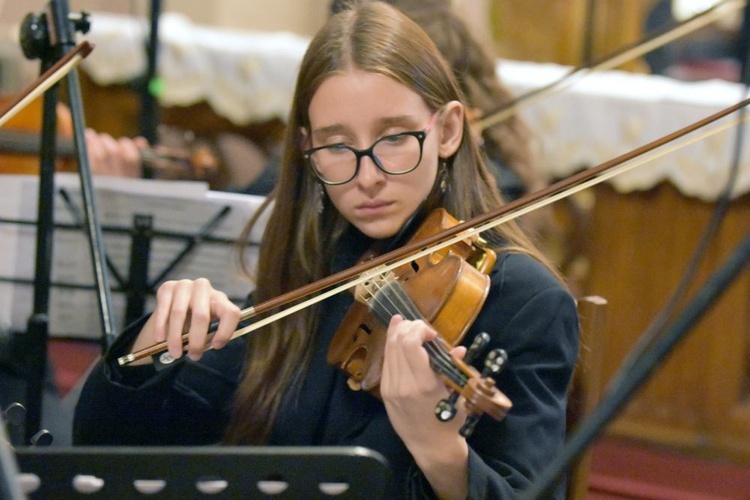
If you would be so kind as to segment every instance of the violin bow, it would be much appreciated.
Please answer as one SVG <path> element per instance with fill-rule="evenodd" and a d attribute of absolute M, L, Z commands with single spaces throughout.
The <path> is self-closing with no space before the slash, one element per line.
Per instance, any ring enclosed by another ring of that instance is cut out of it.
<path fill-rule="evenodd" d="M 0 126 L 4 125 L 11 118 L 32 101 L 54 85 L 65 76 L 88 56 L 93 49 L 93 45 L 86 41 L 82 41 L 74 48 L 61 58 L 41 75 L 22 93 L 5 107 L 0 113 Z"/>
<path fill-rule="evenodd" d="M 483 232 L 600 183 L 681 148 L 735 126 L 740 120 L 729 120 L 707 131 L 689 138 L 685 136 L 717 121 L 749 105 L 750 99 L 746 99 L 731 106 L 597 166 L 579 172 L 538 191 L 526 195 L 497 209 L 475 217 L 434 235 L 409 244 L 302 287 L 241 311 L 240 321 L 244 321 L 306 297 L 314 296 L 235 331 L 231 339 L 238 338 L 296 312 L 367 281 L 380 274 L 407 264 L 419 258 L 478 235 Z M 151 356 L 167 353 L 167 342 L 161 342 L 118 358 L 118 364 L 122 366 Z M 184 343 L 187 339 L 187 333 L 183 338 Z M 680 139 L 676 144 L 668 144 Z M 171 362 L 167 357 L 164 363 Z"/>
<path fill-rule="evenodd" d="M 524 107 L 572 86 L 586 76 L 601 71 L 611 70 L 631 60 L 641 56 L 717 21 L 723 17 L 742 8 L 746 4 L 745 0 L 726 0 L 693 16 L 673 27 L 660 31 L 616 52 L 612 55 L 590 66 L 582 66 L 574 68 L 557 80 L 519 96 L 495 110 L 473 119 L 473 125 L 478 132 L 496 125 L 513 116 Z"/>

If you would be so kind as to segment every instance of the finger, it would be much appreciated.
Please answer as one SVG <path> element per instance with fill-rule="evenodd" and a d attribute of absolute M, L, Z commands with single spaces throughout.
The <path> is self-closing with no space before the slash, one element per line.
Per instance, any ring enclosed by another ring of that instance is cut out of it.
<path fill-rule="evenodd" d="M 467 351 L 467 348 L 464 346 L 455 346 L 450 352 L 451 356 L 457 359 L 462 360 L 464 359 Z"/>
<path fill-rule="evenodd" d="M 225 346 L 235 331 L 241 314 L 240 308 L 230 301 L 224 292 L 215 291 L 212 296 L 212 308 L 219 320 L 219 324 L 217 329 L 211 340 L 211 344 L 212 348 L 219 349 Z"/>
<path fill-rule="evenodd" d="M 92 129 L 88 128 L 85 131 L 85 136 L 89 162 L 92 173 L 97 174 L 102 173 L 103 167 L 104 155 L 98 133 Z"/>
<path fill-rule="evenodd" d="M 180 280 L 175 286 L 169 313 L 166 339 L 170 355 L 176 359 L 182 356 L 183 350 L 182 336 L 186 329 L 190 304 L 192 287 L 192 282 L 188 280 Z"/>
<path fill-rule="evenodd" d="M 208 280 L 204 278 L 196 279 L 192 284 L 191 289 L 189 310 L 190 312 L 190 322 L 188 342 L 188 356 L 194 360 L 198 360 L 202 355 L 205 349 L 206 339 L 207 334 L 211 317 L 211 303 L 209 299 L 213 290 Z"/>
<path fill-rule="evenodd" d="M 114 175 L 117 170 L 117 166 L 119 162 L 119 149 L 118 142 L 110 135 L 106 133 L 101 133 L 99 137 L 101 148 L 101 156 L 100 160 L 101 166 L 101 174 L 106 175 Z"/>
<path fill-rule="evenodd" d="M 420 381 L 430 373 L 428 353 L 423 346 L 425 341 L 434 338 L 435 332 L 422 321 L 411 321 L 400 318 L 393 318 L 389 326 L 384 355 L 385 359 L 382 379 L 385 381 L 384 390 L 399 390 L 399 387 L 406 392 L 413 390 L 412 384 L 422 385 Z"/>
<path fill-rule="evenodd" d="M 120 154 L 119 174 L 128 177 L 136 178 L 141 176 L 141 150 L 135 141 L 126 137 L 122 137 L 117 140 L 119 146 Z"/>
<path fill-rule="evenodd" d="M 393 345 L 397 343 L 396 338 L 400 329 L 404 327 L 405 319 L 400 315 L 395 315 L 391 317 L 386 333 L 386 341 L 384 351 L 384 364 L 381 376 L 381 392 L 385 394 L 389 393 L 393 384 L 391 378 L 398 378 L 397 374 L 390 375 L 396 371 L 398 352 Z"/>
<path fill-rule="evenodd" d="M 147 148 L 149 144 L 146 138 L 141 136 L 137 136 L 132 139 L 137 148 L 140 150 Z"/>
<path fill-rule="evenodd" d="M 152 314 L 152 322 L 154 329 L 154 339 L 157 343 L 166 341 L 167 325 L 169 318 L 174 290 L 177 284 L 175 281 L 167 281 L 160 286 L 156 294 L 156 305 Z"/>
<path fill-rule="evenodd" d="M 398 325 L 404 321 L 405 321 L 403 317 L 401 315 L 395 314 L 397 315 L 392 316 L 388 326 L 387 332 L 390 334 L 391 331 L 398 327 Z"/>
<path fill-rule="evenodd" d="M 411 346 L 420 346 L 425 342 L 433 341 L 437 336 L 437 332 L 423 320 L 403 320 L 403 319 L 394 324 L 393 337 L 395 341 L 402 342 L 406 342 Z"/>

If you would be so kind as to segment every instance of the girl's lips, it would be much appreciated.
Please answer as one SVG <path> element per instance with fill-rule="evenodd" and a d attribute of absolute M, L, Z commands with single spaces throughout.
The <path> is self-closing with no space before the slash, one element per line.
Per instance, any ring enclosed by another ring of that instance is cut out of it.
<path fill-rule="evenodd" d="M 374 201 L 361 204 L 355 207 L 356 211 L 364 215 L 374 215 L 382 212 L 386 210 L 390 207 L 392 203 L 383 201 Z"/>

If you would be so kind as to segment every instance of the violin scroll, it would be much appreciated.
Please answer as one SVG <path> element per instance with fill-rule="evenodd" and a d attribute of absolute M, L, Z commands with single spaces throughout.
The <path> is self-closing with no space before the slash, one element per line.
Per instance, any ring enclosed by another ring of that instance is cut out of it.
<path fill-rule="evenodd" d="M 146 148 L 141 151 L 141 158 L 145 168 L 156 174 L 155 177 L 175 179 L 189 179 L 203 181 L 210 181 L 218 175 L 219 167 L 219 160 L 208 145 L 202 144 L 197 144 L 188 149 L 182 149 L 158 145 L 150 148 Z"/>
<path fill-rule="evenodd" d="M 450 421 L 457 413 L 456 407 L 459 396 L 464 396 L 469 415 L 460 430 L 460 434 L 465 437 L 469 437 L 482 414 L 486 413 L 497 420 L 501 420 L 512 406 L 512 402 L 496 388 L 493 377 L 500 373 L 507 362 L 508 357 L 506 352 L 502 349 L 494 349 L 487 356 L 481 373 L 468 364 L 478 357 L 489 343 L 489 336 L 485 333 L 480 333 L 474 340 L 462 362 L 454 358 L 454 362 L 468 378 L 463 385 L 456 384 L 454 380 L 444 375 L 437 367 L 433 367 L 440 373 L 445 383 L 453 389 L 449 397 L 442 400 L 436 405 L 435 412 L 436 417 L 442 421 Z"/>
<path fill-rule="evenodd" d="M 485 360 L 484 368 L 481 374 L 481 378 L 483 385 L 481 389 L 489 393 L 496 389 L 493 377 L 500 373 L 507 362 L 507 353 L 502 349 L 494 349 L 488 355 Z M 459 432 L 463 437 L 469 437 L 472 433 L 482 414 L 472 411 L 461 428 Z M 498 420 L 502 419 L 506 415 L 508 410 L 513 406 L 509 399 L 507 403 L 502 407 L 500 413 L 490 414 Z M 467 401 L 467 405 L 474 406 L 474 403 Z"/>
<path fill-rule="evenodd" d="M 453 419 L 457 412 L 456 404 L 459 397 L 459 392 L 453 391 L 448 398 L 443 399 L 436 405 L 435 412 L 437 418 L 443 422 L 447 422 Z M 488 344 L 490 339 L 489 335 L 484 332 L 480 332 L 474 339 L 471 345 L 468 349 L 463 359 L 464 363 L 469 364 L 473 363 L 476 358 L 482 353 Z M 507 360 L 507 353 L 504 358 Z"/>
<path fill-rule="evenodd" d="M 458 400 L 459 394 L 457 391 L 452 391 L 448 398 L 443 399 L 439 401 L 435 408 L 435 414 L 439 421 L 447 422 L 453 419 L 457 412 L 456 404 Z M 489 340 L 489 336 L 483 332 L 477 336 L 465 355 L 464 360 L 467 363 L 471 363 L 478 353 Z"/>

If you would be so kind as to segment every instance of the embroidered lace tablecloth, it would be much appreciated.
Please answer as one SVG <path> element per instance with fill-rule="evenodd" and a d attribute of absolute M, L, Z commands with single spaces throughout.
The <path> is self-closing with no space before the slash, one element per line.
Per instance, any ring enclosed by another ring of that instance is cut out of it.
<path fill-rule="evenodd" d="M 589 74 L 561 91 L 522 108 L 520 112 L 535 131 L 539 140 L 542 165 L 552 176 L 564 177 L 582 166 L 597 165 L 742 100 L 743 86 L 720 80 L 685 82 L 664 77 L 615 71 Z M 216 112 L 238 124 L 287 117 L 300 61 L 308 44 L 307 38 L 284 32 L 271 33 L 224 30 L 197 25 L 180 15 L 167 13 L 161 17 L 158 68 L 163 85 L 159 100 L 165 105 L 187 105 L 202 101 L 208 102 Z M 684 195 L 712 201 L 722 192 L 731 163 L 735 132 L 732 128 L 647 163 L 610 181 L 618 190 L 625 191 L 647 189 L 662 181 L 671 181 Z M 93 14 L 91 32 L 85 36 L 97 46 L 82 66 L 98 84 L 106 85 L 129 80 L 142 74 L 147 66 L 143 45 L 148 33 L 147 20 L 107 14 Z M 498 64 L 498 72 L 504 82 L 518 95 L 557 80 L 571 69 L 562 66 L 505 60 Z M 734 194 L 750 192 L 750 159 L 746 135 L 741 170 Z"/>

